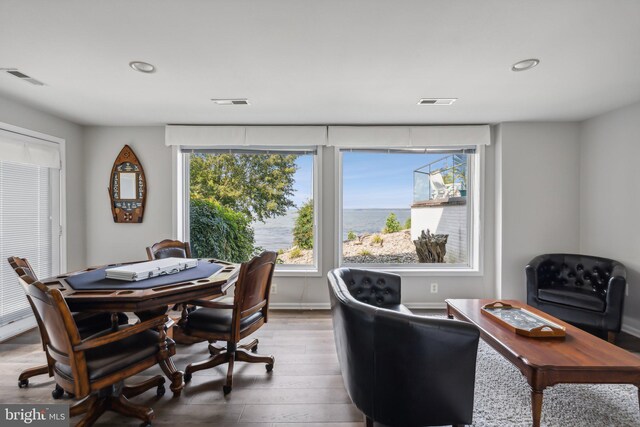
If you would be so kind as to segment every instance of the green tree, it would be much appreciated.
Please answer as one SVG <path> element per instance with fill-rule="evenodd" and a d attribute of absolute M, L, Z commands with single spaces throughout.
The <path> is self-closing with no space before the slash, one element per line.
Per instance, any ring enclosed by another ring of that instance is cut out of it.
<path fill-rule="evenodd" d="M 285 214 L 287 209 L 294 206 L 291 196 L 293 195 L 294 175 L 296 171 L 296 155 L 262 154 L 230 154 L 192 154 L 190 164 L 190 178 L 191 198 L 197 197 L 214 201 L 237 212 L 242 212 L 252 221 L 260 221 Z"/>
<path fill-rule="evenodd" d="M 294 245 L 302 249 L 313 249 L 313 200 L 311 199 L 306 202 L 298 209 L 293 232 L 294 239 L 293 240 Z"/>
<path fill-rule="evenodd" d="M 405 221 L 404 228 L 405 229 L 411 229 L 411 217 L 410 217 Z"/>
<path fill-rule="evenodd" d="M 402 228 L 395 214 L 396 213 L 390 213 L 386 220 L 386 224 L 382 232 L 385 233 L 392 233 L 396 232 L 401 231 Z"/>
<path fill-rule="evenodd" d="M 237 263 L 248 261 L 254 255 L 258 249 L 254 247 L 254 232 L 250 225 L 250 220 L 243 212 L 237 212 L 214 201 L 197 197 L 191 199 L 190 214 L 191 246 L 195 257 L 214 258 Z"/>

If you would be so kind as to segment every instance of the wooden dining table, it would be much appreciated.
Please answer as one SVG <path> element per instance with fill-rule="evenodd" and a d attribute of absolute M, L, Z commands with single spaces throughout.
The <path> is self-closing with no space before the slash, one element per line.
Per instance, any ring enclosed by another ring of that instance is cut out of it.
<path fill-rule="evenodd" d="M 114 325 L 117 325 L 117 312 L 133 312 L 142 320 L 165 314 L 176 304 L 183 304 L 200 299 L 211 299 L 226 294 L 227 289 L 235 283 L 238 277 L 240 265 L 212 259 L 200 259 L 199 263 L 215 263 L 221 267 L 211 276 L 185 280 L 185 272 L 165 276 L 162 284 L 155 286 L 145 286 L 145 280 L 132 284 L 131 282 L 105 281 L 99 286 L 74 287 L 71 282 L 88 273 L 101 275 L 104 269 L 134 263 L 113 264 L 90 267 L 80 270 L 62 274 L 42 280 L 45 285 L 59 289 L 72 312 L 113 312 Z M 176 368 L 170 357 L 160 363 L 160 367 L 171 382 L 170 389 L 176 397 L 180 395 L 184 385 L 182 372 Z M 170 319 L 168 327 L 173 323 Z"/>

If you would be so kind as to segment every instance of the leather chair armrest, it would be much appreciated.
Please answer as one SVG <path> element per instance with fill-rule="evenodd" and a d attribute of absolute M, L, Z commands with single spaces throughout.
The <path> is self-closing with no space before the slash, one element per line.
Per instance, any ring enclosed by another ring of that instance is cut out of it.
<path fill-rule="evenodd" d="M 525 268 L 527 291 L 527 303 L 531 305 L 531 304 L 535 302 L 535 297 L 537 296 L 538 286 L 538 276 L 537 272 L 540 265 L 546 258 L 543 256 L 537 256 L 529 262 Z"/>
<path fill-rule="evenodd" d="M 613 269 L 611 277 L 608 283 L 606 298 L 606 313 L 619 313 L 621 316 L 626 289 L 626 268 L 620 264 L 616 264 Z"/>
<path fill-rule="evenodd" d="M 83 351 L 98 347 L 124 339 L 133 335 L 141 333 L 150 329 L 157 329 L 160 327 L 170 327 L 174 323 L 165 314 L 128 327 L 126 328 L 120 329 L 108 334 L 99 336 L 95 338 L 90 337 L 81 341 L 79 345 L 74 346 L 74 351 Z"/>

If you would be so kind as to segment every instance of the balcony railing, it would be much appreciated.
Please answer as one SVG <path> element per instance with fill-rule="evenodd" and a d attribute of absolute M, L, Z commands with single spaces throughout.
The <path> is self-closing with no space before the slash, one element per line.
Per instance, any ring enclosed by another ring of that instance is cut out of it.
<path fill-rule="evenodd" d="M 414 170 L 413 200 L 414 204 L 434 200 L 442 200 L 454 197 L 466 197 L 467 181 L 467 154 L 452 154 L 439 159 Z"/>

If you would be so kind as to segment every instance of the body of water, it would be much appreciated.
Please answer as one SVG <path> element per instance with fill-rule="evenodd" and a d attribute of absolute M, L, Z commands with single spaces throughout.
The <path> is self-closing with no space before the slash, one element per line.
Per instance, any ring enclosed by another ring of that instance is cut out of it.
<path fill-rule="evenodd" d="M 368 233 L 375 233 L 379 232 L 384 228 L 387 216 L 391 213 L 395 213 L 402 227 L 411 214 L 411 209 L 345 209 L 343 215 L 343 234 L 342 239 L 346 240 L 348 232 L 352 231 L 357 234 Z M 267 220 L 265 223 L 257 222 L 253 224 L 255 235 L 255 245 L 268 250 L 289 249 L 292 245 L 294 224 L 297 213 L 295 210 L 290 210 L 285 215 Z"/>

